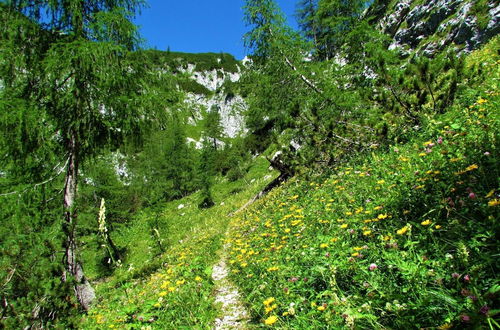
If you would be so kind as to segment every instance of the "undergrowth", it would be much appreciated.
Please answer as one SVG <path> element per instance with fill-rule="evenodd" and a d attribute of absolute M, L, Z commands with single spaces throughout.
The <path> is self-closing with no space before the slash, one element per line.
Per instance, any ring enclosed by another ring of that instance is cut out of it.
<path fill-rule="evenodd" d="M 360 329 L 385 328 L 403 329 L 434 328 L 498 328 L 498 298 L 500 293 L 497 233 L 500 203 L 499 160 L 500 105 L 498 55 L 489 48 L 468 58 L 469 71 L 478 66 L 483 73 L 475 87 L 464 91 L 456 105 L 443 115 L 428 116 L 423 131 L 409 143 L 391 146 L 386 150 L 377 150 L 357 156 L 345 166 L 334 168 L 330 174 L 311 178 L 297 177 L 233 221 L 228 239 L 233 280 L 239 285 L 257 325 L 299 329 L 351 328 Z"/>
<path fill-rule="evenodd" d="M 213 291 L 214 285 L 211 278 L 212 268 L 215 263 L 229 219 L 228 214 L 235 211 L 260 190 L 275 175 L 268 168 L 267 160 L 259 158 L 242 181 L 234 182 L 221 181 L 214 186 L 214 198 L 217 205 L 205 211 L 197 208 L 197 194 L 164 205 L 158 210 L 147 210 L 137 217 L 131 227 L 117 235 L 116 240 L 117 245 L 126 246 L 128 251 L 126 261 L 111 277 L 94 281 L 97 291 L 98 301 L 88 315 L 82 319 L 81 327 L 87 329 L 119 328 L 124 329 L 139 329 L 144 328 L 167 329 L 190 328 L 194 327 L 211 328 L 220 308 L 214 305 Z"/>

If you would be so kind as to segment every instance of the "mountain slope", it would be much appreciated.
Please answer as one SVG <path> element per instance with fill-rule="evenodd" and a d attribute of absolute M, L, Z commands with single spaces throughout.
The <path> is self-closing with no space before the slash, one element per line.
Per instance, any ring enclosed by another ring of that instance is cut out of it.
<path fill-rule="evenodd" d="M 379 29 L 393 38 L 392 48 L 399 48 L 403 51 L 418 50 L 428 55 L 432 55 L 450 45 L 454 45 L 458 50 L 469 52 L 478 48 L 500 32 L 500 5 L 497 1 L 479 0 L 433 0 L 429 1 L 413 0 L 405 0 L 403 1 L 376 1 L 366 14 L 366 16 L 373 16 Z"/>

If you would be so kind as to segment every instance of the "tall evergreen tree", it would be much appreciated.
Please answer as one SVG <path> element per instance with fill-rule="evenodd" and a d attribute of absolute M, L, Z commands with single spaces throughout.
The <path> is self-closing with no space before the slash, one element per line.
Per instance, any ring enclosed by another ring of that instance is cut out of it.
<path fill-rule="evenodd" d="M 361 16 L 363 11 L 366 7 L 367 0 L 319 0 L 314 21 L 317 24 L 313 26 L 317 34 L 317 56 L 321 59 L 331 59 L 335 54 L 346 41 L 346 37 L 350 31 L 352 31 L 358 22 Z"/>
<path fill-rule="evenodd" d="M 316 14 L 318 5 L 318 0 L 300 0 L 297 5 L 296 14 L 299 26 L 307 39 L 312 40 L 315 47 L 319 46 L 318 45 L 319 33 L 319 26 L 317 20 Z"/>
<path fill-rule="evenodd" d="M 223 128 L 221 124 L 221 117 L 218 105 L 213 105 L 210 110 L 205 116 L 204 131 L 204 137 L 210 140 L 213 145 L 213 149 L 217 150 L 217 143 L 221 138 L 223 134 Z"/>
<path fill-rule="evenodd" d="M 63 263 L 65 270 L 62 278 L 66 281 L 73 279 L 75 294 L 82 308 L 88 309 L 94 297 L 94 292 L 84 275 L 83 270 L 78 258 L 75 230 L 77 221 L 75 199 L 77 190 L 79 167 L 82 161 L 97 154 L 101 148 L 139 129 L 141 120 L 151 118 L 153 112 L 142 112 L 139 104 L 141 89 L 138 85 L 138 79 L 134 79 L 135 68 L 124 56 L 137 45 L 138 40 L 135 26 L 131 22 L 134 12 L 143 2 L 139 0 L 97 0 L 93 1 L 73 0 L 61 1 L 11 0 L 6 2 L 11 10 L 24 14 L 45 30 L 58 36 L 49 46 L 42 61 L 37 63 L 40 68 L 40 75 L 35 94 L 31 92 L 26 95 L 19 95 L 19 99 L 28 99 L 34 108 L 53 122 L 53 132 L 67 158 L 67 167 L 63 195 L 63 231 L 66 237 L 64 245 L 65 251 Z M 23 52 L 30 52 L 29 40 L 21 40 Z M 4 107 L 1 112 L 13 109 Z M 2 25 L 3 30 L 10 26 Z"/>

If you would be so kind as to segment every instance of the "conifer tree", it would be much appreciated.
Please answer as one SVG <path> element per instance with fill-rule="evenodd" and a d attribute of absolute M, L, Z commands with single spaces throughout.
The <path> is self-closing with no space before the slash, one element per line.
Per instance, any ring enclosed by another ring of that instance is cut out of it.
<path fill-rule="evenodd" d="M 218 105 L 213 105 L 208 113 L 206 114 L 204 128 L 204 136 L 212 142 L 214 150 L 218 151 L 217 150 L 217 143 L 221 138 L 223 134 L 223 128 L 221 124 L 221 117 Z"/>
<path fill-rule="evenodd" d="M 142 0 L 98 0 L 94 1 L 72 0 L 63 1 L 11 0 L 6 2 L 11 10 L 24 14 L 55 38 L 50 42 L 42 60 L 35 64 L 41 69 L 35 92 L 19 96 L 19 99 L 29 99 L 34 108 L 52 121 L 51 127 L 67 159 L 67 165 L 63 195 L 63 231 L 65 235 L 64 273 L 61 278 L 66 281 L 73 280 L 76 297 L 83 309 L 88 309 L 94 297 L 94 292 L 84 275 L 82 266 L 78 259 L 77 242 L 75 231 L 77 220 L 75 200 L 77 191 L 79 168 L 82 161 L 96 154 L 105 146 L 134 131 L 138 132 L 142 120 L 151 118 L 152 112 L 139 112 L 141 108 L 139 104 L 141 89 L 138 85 L 138 79 L 134 79 L 135 67 L 127 61 L 126 54 L 136 46 L 138 40 L 135 26 L 130 22 L 135 10 L 142 4 Z M 21 40 L 22 51 L 30 53 L 29 44 L 32 40 Z M 2 25 L 2 29 L 10 29 L 8 25 Z"/>

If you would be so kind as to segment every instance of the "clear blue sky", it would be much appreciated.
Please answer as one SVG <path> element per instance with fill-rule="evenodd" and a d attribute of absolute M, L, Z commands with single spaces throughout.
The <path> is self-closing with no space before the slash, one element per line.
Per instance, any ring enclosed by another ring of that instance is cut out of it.
<path fill-rule="evenodd" d="M 237 59 L 241 59 L 246 55 L 243 43 L 242 37 L 248 29 L 243 22 L 243 12 L 244 0 L 148 0 L 149 7 L 142 9 L 142 13 L 136 18 L 135 23 L 140 26 L 140 32 L 145 41 L 145 48 L 156 48 L 160 50 L 166 50 L 169 46 L 172 51 L 189 52 L 225 52 L 233 54 Z M 282 10 L 287 16 L 290 24 L 296 26 L 294 15 L 296 0 L 278 0 L 277 2 Z"/>

